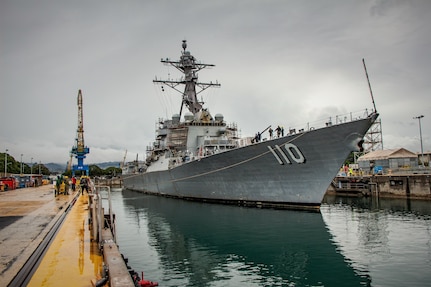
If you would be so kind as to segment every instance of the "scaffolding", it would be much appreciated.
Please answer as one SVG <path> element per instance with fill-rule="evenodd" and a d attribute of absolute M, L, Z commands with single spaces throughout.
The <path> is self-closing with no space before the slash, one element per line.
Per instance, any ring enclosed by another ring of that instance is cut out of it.
<path fill-rule="evenodd" d="M 364 148 L 364 152 L 366 153 L 377 150 L 383 150 L 383 141 L 382 132 L 381 119 L 379 119 L 375 121 L 366 134 L 364 138 L 364 142 L 363 146 Z"/>
<path fill-rule="evenodd" d="M 364 155 L 370 152 L 378 150 L 383 150 L 383 139 L 382 134 L 381 119 L 377 119 L 370 128 L 364 137 L 363 150 L 363 151 L 358 152 L 354 152 L 354 162 L 357 163 L 357 159 L 363 155 Z"/>

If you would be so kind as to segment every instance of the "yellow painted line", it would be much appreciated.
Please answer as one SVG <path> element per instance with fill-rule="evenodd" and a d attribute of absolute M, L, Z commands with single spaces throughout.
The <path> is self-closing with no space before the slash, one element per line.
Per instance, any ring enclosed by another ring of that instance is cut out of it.
<path fill-rule="evenodd" d="M 56 286 L 91 286 L 91 280 L 99 279 L 102 272 L 102 266 L 103 258 L 99 251 L 97 242 L 91 242 L 90 228 L 88 222 L 88 195 L 80 195 L 72 209 L 67 216 L 62 226 L 30 281 L 27 286 Z"/>

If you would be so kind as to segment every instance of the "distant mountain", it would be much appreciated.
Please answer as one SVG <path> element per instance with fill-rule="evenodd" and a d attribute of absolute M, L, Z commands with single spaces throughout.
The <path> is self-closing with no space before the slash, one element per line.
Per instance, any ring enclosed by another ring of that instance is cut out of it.
<path fill-rule="evenodd" d="M 42 164 L 47 168 L 48 168 L 50 172 L 52 172 L 63 173 L 66 169 L 66 164 L 50 163 L 46 163 L 48 164 Z"/>
<path fill-rule="evenodd" d="M 46 163 L 48 164 L 44 164 L 49 170 L 50 172 L 54 172 L 63 173 L 66 169 L 66 164 L 50 163 Z M 110 167 L 114 167 L 119 168 L 120 166 L 120 162 L 102 162 L 104 163 L 88 164 L 91 165 L 96 165 L 100 168 L 102 169 L 106 169 Z"/>

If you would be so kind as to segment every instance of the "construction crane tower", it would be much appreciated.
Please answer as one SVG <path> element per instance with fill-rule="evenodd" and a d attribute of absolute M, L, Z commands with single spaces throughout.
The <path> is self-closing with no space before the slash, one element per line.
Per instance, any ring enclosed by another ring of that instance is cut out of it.
<path fill-rule="evenodd" d="M 127 150 L 126 149 L 125 154 L 123 160 L 120 165 L 120 168 L 123 169 L 125 164 L 127 154 Z"/>
<path fill-rule="evenodd" d="M 84 171 L 88 177 L 89 173 L 89 169 L 88 165 L 84 165 L 84 159 L 86 158 L 86 154 L 89 154 L 90 150 L 84 143 L 84 139 L 83 116 L 83 106 L 82 95 L 81 90 L 79 90 L 77 99 L 78 111 L 78 121 L 77 136 L 75 140 L 75 144 L 72 148 L 71 155 L 74 155 L 77 160 L 77 164 L 72 167 L 72 173 L 74 176 L 76 171 L 80 171 L 82 176 Z"/>

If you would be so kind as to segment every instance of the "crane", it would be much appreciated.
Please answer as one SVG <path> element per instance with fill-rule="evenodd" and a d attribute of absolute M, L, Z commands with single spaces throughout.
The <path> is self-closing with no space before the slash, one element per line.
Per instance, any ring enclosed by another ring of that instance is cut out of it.
<path fill-rule="evenodd" d="M 72 161 L 73 155 L 74 154 L 70 153 L 70 159 L 67 163 L 66 171 L 70 171 L 72 168 Z"/>
<path fill-rule="evenodd" d="M 88 165 L 84 165 L 84 160 L 86 156 L 90 151 L 88 147 L 84 143 L 84 139 L 83 116 L 83 108 L 82 93 L 79 89 L 77 100 L 78 110 L 78 121 L 77 136 L 75 140 L 75 144 L 72 148 L 71 155 L 74 155 L 77 160 L 77 164 L 73 166 L 72 170 L 72 174 L 75 175 L 75 171 L 79 171 L 84 172 L 88 177 L 89 173 L 89 169 Z"/>
<path fill-rule="evenodd" d="M 125 164 L 127 154 L 127 150 L 126 149 L 125 154 L 123 160 L 120 165 L 120 167 L 122 170 Z"/>

